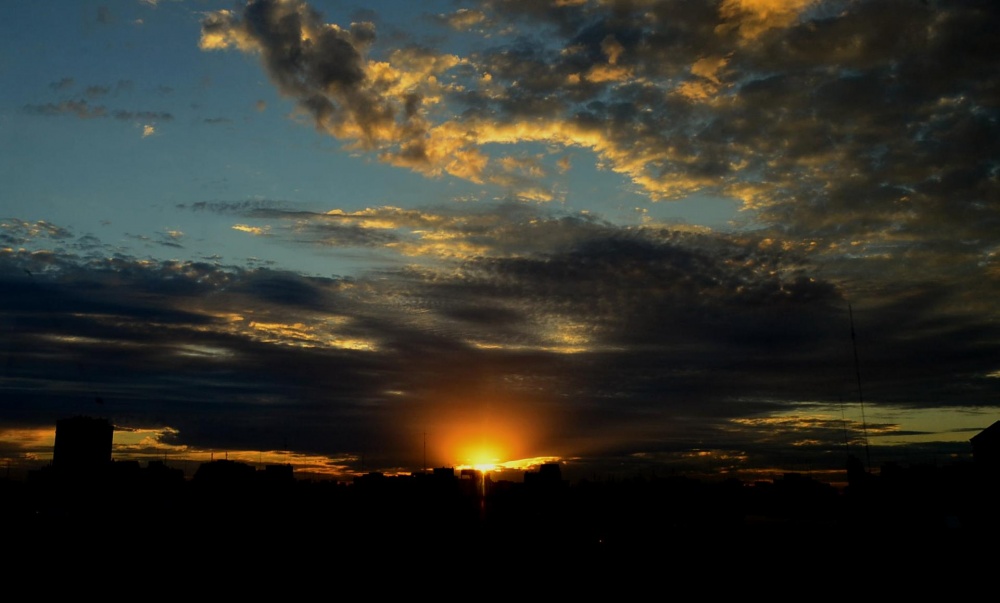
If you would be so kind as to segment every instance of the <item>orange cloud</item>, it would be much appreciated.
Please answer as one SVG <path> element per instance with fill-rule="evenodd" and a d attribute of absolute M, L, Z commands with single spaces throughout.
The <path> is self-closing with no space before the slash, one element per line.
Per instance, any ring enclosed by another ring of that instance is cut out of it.
<path fill-rule="evenodd" d="M 741 38 L 747 41 L 754 40 L 770 29 L 787 27 L 793 24 L 804 10 L 816 2 L 814 0 L 724 0 L 720 8 L 720 16 L 726 21 L 718 27 L 720 31 L 725 31 L 737 29 Z"/>

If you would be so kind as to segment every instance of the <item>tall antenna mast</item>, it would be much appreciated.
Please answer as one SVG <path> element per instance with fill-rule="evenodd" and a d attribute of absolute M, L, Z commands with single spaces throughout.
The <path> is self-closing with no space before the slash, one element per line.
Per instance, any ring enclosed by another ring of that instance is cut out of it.
<path fill-rule="evenodd" d="M 844 405 L 843 395 L 841 393 L 840 400 L 840 406 L 842 418 L 842 424 L 844 433 L 845 449 L 848 456 L 850 456 L 850 443 L 847 424 L 846 415 Z"/>
<path fill-rule="evenodd" d="M 853 320 L 852 304 L 848 303 L 849 315 L 851 330 L 851 335 L 857 384 L 859 401 L 862 417 L 863 431 L 868 472 L 871 473 L 871 464 L 864 405 L 862 391 L 858 354 L 857 351 L 856 338 Z"/>
<path fill-rule="evenodd" d="M 423 431 L 423 464 L 422 471 L 426 473 L 427 469 L 426 452 L 426 431 Z"/>

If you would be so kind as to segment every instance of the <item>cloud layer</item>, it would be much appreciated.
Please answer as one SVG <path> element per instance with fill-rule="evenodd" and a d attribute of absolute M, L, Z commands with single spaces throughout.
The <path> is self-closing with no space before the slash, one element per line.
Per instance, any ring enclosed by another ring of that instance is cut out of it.
<path fill-rule="evenodd" d="M 544 159 L 505 151 L 520 143 L 538 143 L 558 149 L 587 148 L 601 167 L 623 175 L 653 200 L 670 200 L 701 192 L 733 197 L 767 224 L 780 224 L 793 237 L 822 238 L 838 244 L 875 244 L 935 236 L 943 219 L 962 240 L 982 240 L 997 223 L 991 201 L 997 198 L 997 92 L 995 80 L 997 11 L 979 2 L 759 2 L 728 0 L 716 4 L 663 1 L 626 4 L 487 2 L 475 9 L 463 9 L 445 19 L 453 26 L 497 30 L 503 22 L 517 33 L 466 57 L 415 45 L 382 53 L 385 59 L 370 58 L 378 40 L 373 23 L 353 23 L 348 29 L 327 22 L 303 2 L 263 0 L 249 3 L 242 13 L 216 12 L 203 21 L 201 45 L 206 50 L 232 48 L 256 54 L 279 90 L 293 98 L 319 128 L 355 148 L 369 150 L 388 162 L 423 172 L 509 186 L 526 198 L 548 201 L 557 197 Z"/>
<path fill-rule="evenodd" d="M 8 249 L 3 255 L 4 318 L 12 326 L 5 350 L 5 390 L 25 418 L 95 410 L 94 399 L 121 424 L 152 430 L 169 427 L 172 441 L 200 451 L 292 449 L 305 456 L 332 459 L 314 470 L 342 476 L 366 466 L 405 471 L 418 469 L 421 433 L 452 442 L 456 432 L 483 434 L 506 429 L 518 434 L 511 458 L 560 457 L 597 472 L 663 466 L 692 470 L 708 462 L 738 472 L 763 467 L 841 468 L 845 432 L 861 446 L 848 313 L 843 289 L 802 264 L 797 255 L 757 237 L 693 233 L 661 227 L 624 228 L 586 218 L 527 209 L 500 205 L 458 226 L 443 213 L 372 210 L 350 219 L 363 222 L 350 244 L 393 245 L 400 239 L 366 233 L 373 228 L 437 224 L 457 237 L 475 237 L 483 253 L 429 262 L 347 278 L 304 277 L 295 273 L 184 262 L 151 262 L 130 258 L 104 259 L 64 253 Z M 959 296 L 946 285 L 929 283 L 878 303 L 862 303 L 856 317 L 868 404 L 913 408 L 978 407 L 996 395 L 995 332 L 978 314 L 940 316 Z M 295 218 L 298 244 L 328 245 L 344 212 Z M 869 433 L 891 435 L 900 426 L 872 422 Z M 59 228 L 15 228 L 66 237 Z M 529 253 L 526 242 L 534 237 L 550 243 Z M 432 443 L 432 458 L 446 458 L 448 451 Z"/>

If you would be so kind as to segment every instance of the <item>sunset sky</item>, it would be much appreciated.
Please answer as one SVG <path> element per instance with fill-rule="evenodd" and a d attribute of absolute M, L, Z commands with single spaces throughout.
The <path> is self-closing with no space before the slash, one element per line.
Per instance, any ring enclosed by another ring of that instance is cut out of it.
<path fill-rule="evenodd" d="M 114 459 L 163 459 L 189 469 L 211 458 L 294 463 L 299 475 L 347 480 L 358 472 L 408 473 L 430 467 L 495 463 L 516 471 L 557 460 L 568 478 L 686 473 L 754 479 L 794 471 L 836 476 L 850 453 L 878 466 L 968 459 L 971 437 L 1000 418 L 1000 5 L 990 1 L 631 0 L 333 1 L 69 0 L 6 3 L 0 25 L 0 457 L 12 475 L 50 462 L 56 420 L 78 414 L 108 417 L 116 426 Z"/>

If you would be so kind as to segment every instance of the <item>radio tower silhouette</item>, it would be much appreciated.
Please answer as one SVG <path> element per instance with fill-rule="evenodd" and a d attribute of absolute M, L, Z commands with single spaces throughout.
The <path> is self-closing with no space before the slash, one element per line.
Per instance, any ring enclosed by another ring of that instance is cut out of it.
<path fill-rule="evenodd" d="M 862 423 L 866 457 L 867 467 L 868 472 L 871 473 L 871 463 L 864 404 L 863 397 L 858 356 L 855 331 L 853 320 L 853 313 L 850 302 L 848 303 L 850 326 L 855 369 L 858 393 L 858 397 L 862 416 Z"/>

